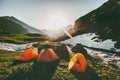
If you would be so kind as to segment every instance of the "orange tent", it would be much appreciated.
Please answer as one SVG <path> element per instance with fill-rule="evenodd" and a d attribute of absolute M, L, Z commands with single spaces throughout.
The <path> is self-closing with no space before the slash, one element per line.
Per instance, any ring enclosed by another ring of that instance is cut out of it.
<path fill-rule="evenodd" d="M 47 49 L 42 49 L 39 55 L 38 56 L 37 61 L 40 62 L 51 62 L 59 59 L 58 55 L 52 50 L 54 49 L 49 48 Z"/>
<path fill-rule="evenodd" d="M 78 53 L 74 55 L 71 59 L 69 63 L 68 69 L 72 71 L 83 72 L 85 72 L 87 67 L 87 62 L 83 54 L 82 53 Z"/>
<path fill-rule="evenodd" d="M 38 55 L 38 54 L 34 49 L 30 48 L 26 50 L 25 50 L 23 54 L 16 59 L 22 61 L 27 61 L 37 57 Z"/>

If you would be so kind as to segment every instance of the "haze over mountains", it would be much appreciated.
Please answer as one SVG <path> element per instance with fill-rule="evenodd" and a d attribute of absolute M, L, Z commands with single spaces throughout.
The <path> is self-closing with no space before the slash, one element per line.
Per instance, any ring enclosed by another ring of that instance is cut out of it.
<path fill-rule="evenodd" d="M 40 30 L 44 33 L 42 34 L 45 34 L 53 38 L 57 38 L 65 34 L 64 30 L 63 30 L 64 28 L 67 32 L 68 31 L 73 28 L 73 25 L 66 25 L 68 26 L 64 26 L 64 27 L 60 29 L 56 29 L 52 30 L 53 29 L 49 30 L 51 29 L 44 29 Z"/>

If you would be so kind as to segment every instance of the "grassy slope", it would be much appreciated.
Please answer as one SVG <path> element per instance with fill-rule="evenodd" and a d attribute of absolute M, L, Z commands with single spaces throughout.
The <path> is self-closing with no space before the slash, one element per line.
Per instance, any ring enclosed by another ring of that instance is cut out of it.
<path fill-rule="evenodd" d="M 71 72 L 68 70 L 68 66 L 69 60 L 63 59 L 61 59 L 58 61 L 50 63 L 39 63 L 34 60 L 24 63 L 14 65 L 10 65 L 13 64 L 15 58 L 16 58 L 23 53 L 19 52 L 15 52 L 0 50 L 0 80 L 31 80 L 120 80 L 120 71 L 117 69 L 111 68 L 113 67 L 105 66 L 105 65 L 98 62 L 95 62 L 94 64 L 89 60 L 87 60 L 89 66 L 86 72 L 87 73 L 83 73 Z M 72 57 L 73 53 L 72 53 L 68 56 Z M 62 56 L 65 53 L 61 53 Z"/>
<path fill-rule="evenodd" d="M 14 43 L 20 44 L 32 42 L 41 41 L 48 40 L 48 36 L 39 34 L 4 34 L 0 35 L 0 42 Z"/>
<path fill-rule="evenodd" d="M 0 17 L 0 31 L 1 29 L 4 33 L 4 30 L 6 32 L 7 31 L 9 33 L 16 33 L 14 34 L 18 33 L 19 34 L 30 33 L 20 25 L 16 23 L 6 19 L 4 17 Z"/>

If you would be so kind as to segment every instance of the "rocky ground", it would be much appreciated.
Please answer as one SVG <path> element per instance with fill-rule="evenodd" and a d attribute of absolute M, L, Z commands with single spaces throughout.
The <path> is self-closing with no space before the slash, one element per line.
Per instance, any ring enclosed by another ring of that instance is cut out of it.
<path fill-rule="evenodd" d="M 120 56 L 115 55 L 117 54 L 107 52 L 99 51 L 97 51 L 86 48 L 86 49 L 88 53 L 89 54 L 97 61 L 104 63 L 105 65 L 109 65 L 115 68 L 120 69 Z"/>

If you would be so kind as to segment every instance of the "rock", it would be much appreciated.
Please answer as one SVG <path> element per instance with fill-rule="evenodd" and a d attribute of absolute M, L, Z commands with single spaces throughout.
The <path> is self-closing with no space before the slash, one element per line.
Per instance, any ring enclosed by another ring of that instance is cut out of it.
<path fill-rule="evenodd" d="M 109 65 L 114 68 L 119 69 L 119 66 L 117 65 L 117 61 L 115 60 L 111 61 L 109 61 L 108 64 Z"/>
<path fill-rule="evenodd" d="M 87 54 L 87 50 L 83 48 L 84 47 L 80 44 L 76 44 L 72 49 L 72 51 L 76 53 L 81 52 L 79 53 Z"/>
<path fill-rule="evenodd" d="M 93 57 L 95 61 L 99 62 L 103 62 L 104 60 L 103 61 L 102 57 L 95 55 L 91 56 Z"/>
<path fill-rule="evenodd" d="M 84 49 L 84 47 L 80 44 L 76 44 L 72 49 L 73 52 L 78 53 L 82 53 L 85 57 L 86 58 L 90 60 L 92 60 L 91 56 L 88 54 L 86 49 Z"/>
<path fill-rule="evenodd" d="M 117 62 L 117 64 L 120 70 L 120 62 Z"/>

